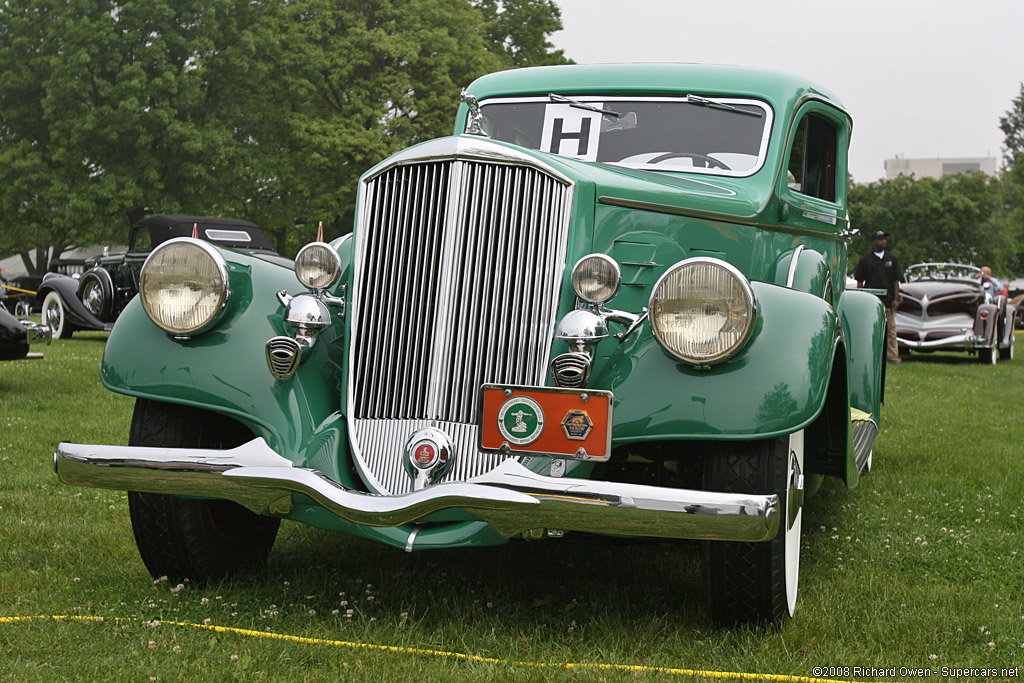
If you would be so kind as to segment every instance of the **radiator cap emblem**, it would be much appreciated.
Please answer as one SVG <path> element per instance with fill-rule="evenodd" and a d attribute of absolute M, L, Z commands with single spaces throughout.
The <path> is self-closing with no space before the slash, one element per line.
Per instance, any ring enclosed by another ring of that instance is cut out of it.
<path fill-rule="evenodd" d="M 413 433 L 406 443 L 405 450 L 405 469 L 414 480 L 414 489 L 419 490 L 437 482 L 449 471 L 453 463 L 453 445 L 450 437 L 440 429 L 430 427 L 420 429 Z"/>

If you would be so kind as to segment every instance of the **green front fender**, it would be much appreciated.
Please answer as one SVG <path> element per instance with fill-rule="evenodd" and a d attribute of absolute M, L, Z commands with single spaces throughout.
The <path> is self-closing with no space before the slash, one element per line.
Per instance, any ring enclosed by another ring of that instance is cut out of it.
<path fill-rule="evenodd" d="M 840 340 L 838 320 L 830 305 L 818 297 L 773 285 L 754 282 L 753 287 L 758 308 L 755 330 L 747 345 L 731 359 L 707 369 L 698 369 L 669 355 L 655 339 L 647 326 L 598 361 L 590 386 L 614 391 L 614 445 L 636 442 L 681 439 L 754 439 L 784 435 L 808 426 L 821 411 L 827 395 L 834 357 Z M 602 344 L 598 354 L 617 342 L 610 339 Z"/>
<path fill-rule="evenodd" d="M 337 339 L 344 329 L 340 321 L 323 331 L 309 356 L 290 380 L 278 381 L 270 375 L 265 358 L 265 343 L 272 337 L 290 333 L 282 319 L 283 308 L 275 293 L 282 290 L 295 294 L 306 291 L 289 269 L 242 254 L 224 252 L 229 259 L 232 294 L 223 318 L 210 332 L 179 340 L 157 327 L 146 314 L 137 296 L 119 317 L 107 341 L 100 372 L 103 384 L 110 390 L 127 395 L 193 406 L 228 415 L 247 425 L 257 435 L 264 437 L 272 448 L 286 456 L 303 452 L 315 434 L 323 431 L 323 423 L 333 421 L 343 430 L 343 420 L 337 420 L 340 363 Z"/>

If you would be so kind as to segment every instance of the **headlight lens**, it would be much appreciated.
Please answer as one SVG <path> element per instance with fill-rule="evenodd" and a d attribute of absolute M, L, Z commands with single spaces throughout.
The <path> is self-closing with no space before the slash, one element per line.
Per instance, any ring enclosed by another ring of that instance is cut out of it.
<path fill-rule="evenodd" d="M 619 267 L 615 260 L 605 254 L 591 254 L 579 260 L 574 267 L 571 276 L 571 283 L 576 294 L 585 301 L 596 304 L 602 304 L 612 299 L 618 291 L 621 281 L 621 275 Z"/>
<path fill-rule="evenodd" d="M 659 343 L 672 354 L 682 360 L 697 364 L 710 363 L 724 359 L 740 348 L 749 336 L 755 317 L 755 307 L 752 289 L 744 276 L 727 262 L 709 258 L 695 258 L 682 261 L 670 268 L 657 283 L 652 294 L 649 307 L 651 327 Z"/>
<path fill-rule="evenodd" d="M 304 285 L 313 290 L 319 290 L 328 288 L 338 280 L 341 270 L 341 262 L 338 253 L 328 244 L 321 242 L 313 242 L 303 247 L 298 253 L 295 260 L 295 271 L 298 278 Z"/>
<path fill-rule="evenodd" d="M 228 295 L 228 275 L 226 263 L 217 250 L 209 244 L 188 238 L 178 238 L 160 245 L 150 254 L 142 268 L 140 278 L 140 298 L 147 314 L 160 328 L 177 335 L 188 335 L 203 331 L 215 322 L 225 305 Z"/>

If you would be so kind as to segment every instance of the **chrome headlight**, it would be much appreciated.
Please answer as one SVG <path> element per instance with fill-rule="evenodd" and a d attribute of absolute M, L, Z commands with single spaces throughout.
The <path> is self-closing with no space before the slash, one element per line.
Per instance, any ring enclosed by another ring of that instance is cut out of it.
<path fill-rule="evenodd" d="M 166 331 L 178 335 L 191 335 L 208 329 L 218 318 L 225 306 L 229 293 L 229 281 L 226 263 L 218 251 L 208 243 L 189 238 L 177 238 L 161 244 L 149 255 L 142 268 L 140 278 L 140 296 L 144 309 L 153 322 Z"/>
<path fill-rule="evenodd" d="M 295 260 L 295 271 L 298 278 L 305 286 L 313 290 L 322 290 L 331 286 L 339 279 L 341 272 L 341 260 L 336 250 L 328 244 L 321 242 L 313 242 L 303 247 L 298 253 Z"/>
<path fill-rule="evenodd" d="M 590 254 L 580 259 L 573 268 L 571 276 L 571 283 L 576 294 L 587 303 L 602 304 L 614 298 L 619 289 L 621 281 L 621 273 L 618 265 L 615 260 L 604 254 Z"/>
<path fill-rule="evenodd" d="M 748 281 L 736 268 L 718 259 L 699 257 L 681 261 L 670 268 L 658 281 L 651 296 L 649 308 L 652 331 L 661 345 L 674 356 L 687 362 L 698 364 L 712 363 L 724 359 L 739 349 L 749 337 L 755 318 L 755 304 L 752 290 Z"/>

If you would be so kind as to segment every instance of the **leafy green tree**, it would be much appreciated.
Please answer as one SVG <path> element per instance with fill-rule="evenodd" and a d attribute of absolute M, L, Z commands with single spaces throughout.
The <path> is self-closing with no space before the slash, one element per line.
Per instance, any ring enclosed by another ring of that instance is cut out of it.
<path fill-rule="evenodd" d="M 56 254 L 71 244 L 124 241 L 128 225 L 149 212 L 197 211 L 216 205 L 220 188 L 229 180 L 234 125 L 225 115 L 224 103 L 239 95 L 234 83 L 218 81 L 215 74 L 228 69 L 252 22 L 259 17 L 258 5 L 242 0 L 154 0 L 140 4 L 107 0 L 6 0 L 0 7 L 0 208 L 9 227 L 0 246 L 25 250 L 52 245 Z"/>
<path fill-rule="evenodd" d="M 151 212 L 227 215 L 252 219 L 265 227 L 284 254 L 310 238 L 317 220 L 323 220 L 329 237 L 347 231 L 353 217 L 357 176 L 397 149 L 450 132 L 460 90 L 478 75 L 508 67 L 564 61 L 545 36 L 561 27 L 557 7 L 548 0 L 511 0 L 504 2 L 457 0 L 148 0 L 142 3 L 112 0 L 5 0 L 0 6 L 0 207 L 5 225 L 0 235 L 0 253 L 54 247 L 56 254 L 71 244 L 123 242 L 129 223 Z"/>
<path fill-rule="evenodd" d="M 1004 194 L 1003 214 L 1013 245 L 1013 252 L 1009 269 L 1015 274 L 1024 273 L 1024 83 L 1021 83 L 1020 93 L 1012 102 L 1012 106 L 1000 120 L 1000 128 L 1004 134 L 1004 162 L 1002 175 Z"/>
<path fill-rule="evenodd" d="M 349 231 L 354 212 L 357 179 L 363 172 L 392 153 L 414 143 L 450 133 L 460 91 L 476 76 L 502 68 L 501 58 L 487 50 L 482 31 L 482 15 L 467 2 L 439 2 L 435 0 L 378 0 L 372 4 L 355 0 L 299 0 L 284 7 L 270 78 L 259 85 L 257 99 L 271 104 L 274 126 L 264 120 L 252 137 L 255 145 L 280 163 L 280 171 L 261 194 L 268 205 L 280 197 L 291 209 L 292 221 L 275 232 L 280 246 L 286 232 L 294 234 L 296 222 L 301 225 L 298 241 L 310 239 L 313 221 L 323 220 L 328 237 Z"/>
<path fill-rule="evenodd" d="M 485 33 L 489 49 L 502 57 L 509 67 L 535 66 L 571 63 L 562 50 L 555 49 L 547 37 L 562 28 L 560 9 L 553 0 L 474 0 L 473 4 L 482 12 L 486 22 Z"/>
<path fill-rule="evenodd" d="M 858 258 L 871 249 L 870 234 L 879 229 L 889 233 L 889 245 L 904 266 L 919 262 L 963 262 L 990 266 L 998 273 L 1003 272 L 1010 266 L 1013 252 L 1012 238 L 1005 221 L 999 219 L 1002 196 L 1001 181 L 981 173 L 973 172 L 933 178 L 915 178 L 902 175 L 895 179 L 851 186 L 849 198 L 851 220 L 857 232 L 850 247 L 851 268 Z"/>
<path fill-rule="evenodd" d="M 1000 117 L 1000 128 L 1004 134 L 1004 167 L 1008 168 L 1017 164 L 1024 156 L 1024 81 L 1020 85 L 1020 93 L 1012 102 L 1012 108 L 1006 112 L 1005 116 Z"/>

